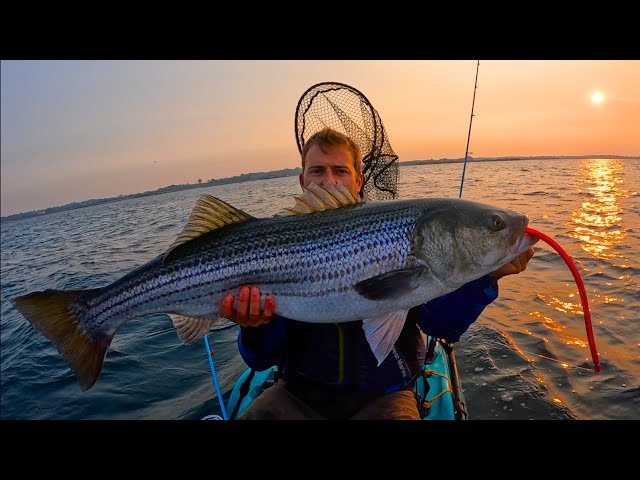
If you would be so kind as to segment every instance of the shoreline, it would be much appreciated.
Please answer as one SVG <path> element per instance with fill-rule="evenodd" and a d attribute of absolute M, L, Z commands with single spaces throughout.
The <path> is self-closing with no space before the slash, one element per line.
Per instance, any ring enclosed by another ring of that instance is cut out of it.
<path fill-rule="evenodd" d="M 70 210 L 135 198 L 157 195 L 172 192 L 214 186 L 275 178 L 279 178 L 297 175 L 302 172 L 300 167 L 264 172 L 258 172 L 211 180 L 207 182 L 171 185 L 148 191 L 137 193 L 97 199 L 91 199 L 43 209 L 9 215 L 0 218 L 0 223 L 15 221 Z M 586 159 L 609 159 L 640 160 L 640 156 L 604 155 L 581 155 L 579 156 L 530 156 L 480 157 L 476 158 L 469 156 L 466 161 L 472 163 L 507 161 L 545 160 L 554 160 L 565 159 L 569 160 Z M 400 161 L 399 166 L 433 165 L 464 162 L 464 158 L 439 159 Z"/>

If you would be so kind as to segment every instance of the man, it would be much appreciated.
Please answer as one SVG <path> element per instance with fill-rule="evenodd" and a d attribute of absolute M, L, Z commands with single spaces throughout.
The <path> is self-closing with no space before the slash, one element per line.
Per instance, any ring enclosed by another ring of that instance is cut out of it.
<path fill-rule="evenodd" d="M 455 342 L 478 317 L 486 306 L 498 296 L 497 280 L 503 276 L 522 272 L 535 251 L 531 249 L 493 273 L 469 283 L 451 293 L 411 309 L 399 338 L 391 352 L 379 366 L 366 340 L 361 321 L 338 324 L 321 324 L 298 322 L 274 315 L 276 298 L 266 296 L 264 311 L 261 310 L 259 289 L 255 287 L 241 287 L 235 310 L 233 294 L 225 297 L 221 304 L 221 314 L 241 326 L 238 340 L 240 353 L 247 364 L 258 371 L 277 364 L 283 372 L 283 378 L 260 395 L 241 415 L 240 419 L 420 419 L 412 388 L 414 379 L 424 359 L 425 347 L 419 328 L 430 335 Z M 302 151 L 302 172 L 298 178 L 303 189 L 311 184 L 342 183 L 358 198 L 363 182 L 360 149 L 351 139 L 334 130 L 325 128 L 308 139 Z"/>

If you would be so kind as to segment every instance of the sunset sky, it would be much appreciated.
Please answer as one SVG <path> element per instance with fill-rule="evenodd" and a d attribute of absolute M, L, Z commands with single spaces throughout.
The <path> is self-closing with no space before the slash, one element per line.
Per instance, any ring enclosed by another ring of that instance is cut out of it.
<path fill-rule="evenodd" d="M 6 215 L 65 204 L 70 202 L 145 191 L 168 185 L 299 166 L 300 161 L 294 138 L 294 115 L 298 98 L 313 84 L 326 81 L 344 82 L 363 92 L 379 113 L 399 160 L 464 157 L 477 60 L 395 60 L 169 61 L 77 61 L 1 61 L 1 215 Z M 590 61 L 566 60 L 541 61 L 481 60 L 470 148 L 474 157 L 595 154 L 640 156 L 640 60 Z"/>

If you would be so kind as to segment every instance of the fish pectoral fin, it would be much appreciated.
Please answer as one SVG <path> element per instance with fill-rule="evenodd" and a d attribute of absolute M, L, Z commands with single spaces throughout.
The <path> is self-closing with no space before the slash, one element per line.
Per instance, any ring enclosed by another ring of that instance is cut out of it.
<path fill-rule="evenodd" d="M 184 344 L 191 345 L 200 340 L 220 319 L 219 317 L 213 318 L 204 318 L 190 317 L 177 314 L 168 314 L 177 330 L 177 335 Z"/>
<path fill-rule="evenodd" d="M 362 281 L 354 285 L 354 288 L 361 296 L 370 300 L 388 300 L 398 298 L 404 294 L 412 291 L 419 286 L 419 280 L 425 269 L 422 267 L 397 270 L 379 275 Z"/>
<path fill-rule="evenodd" d="M 170 260 L 171 254 L 178 247 L 197 237 L 226 225 L 242 222 L 254 218 L 245 212 L 209 194 L 205 194 L 198 199 L 184 228 L 178 237 L 169 248 L 165 254 L 163 262 L 165 263 Z"/>
<path fill-rule="evenodd" d="M 400 309 L 393 312 L 381 316 L 363 320 L 363 328 L 365 335 L 374 355 L 378 362 L 378 366 L 381 364 L 391 351 L 401 332 L 407 317 L 408 309 Z"/>

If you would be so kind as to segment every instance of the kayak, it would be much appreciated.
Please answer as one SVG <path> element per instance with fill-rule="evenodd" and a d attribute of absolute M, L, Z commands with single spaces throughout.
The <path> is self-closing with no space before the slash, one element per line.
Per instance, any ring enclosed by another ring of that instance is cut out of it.
<path fill-rule="evenodd" d="M 466 410 L 463 393 L 460 384 L 453 345 L 448 345 L 435 339 L 425 336 L 428 346 L 427 355 L 415 382 L 414 391 L 422 420 L 463 420 L 468 418 Z M 279 374 L 278 368 L 273 366 L 265 370 L 258 371 L 248 368 L 238 377 L 227 403 L 226 412 L 230 420 L 236 420 L 242 413 L 261 393 L 274 384 Z M 208 415 L 202 420 L 223 420 L 219 415 Z M 211 369 L 213 374 L 215 379 L 215 370 Z"/>

